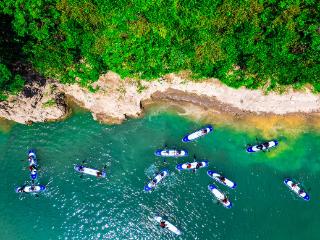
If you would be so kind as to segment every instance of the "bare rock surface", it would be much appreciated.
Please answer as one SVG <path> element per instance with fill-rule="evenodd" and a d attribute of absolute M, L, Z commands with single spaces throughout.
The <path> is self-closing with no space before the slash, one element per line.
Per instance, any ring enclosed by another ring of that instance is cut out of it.
<path fill-rule="evenodd" d="M 21 93 L 17 96 L 10 96 L 7 101 L 0 102 L 0 117 L 20 123 L 25 124 L 29 124 L 35 122 L 41 122 L 52 121 L 60 119 L 66 116 L 68 112 L 67 105 L 65 101 L 65 94 L 57 90 L 57 86 L 55 82 L 50 80 L 47 80 L 35 75 L 30 77 L 34 79 L 34 81 L 27 81 L 25 86 Z"/>
<path fill-rule="evenodd" d="M 296 113 L 315 113 L 320 112 L 320 94 L 314 94 L 308 90 L 298 92 L 290 90 L 283 94 L 272 92 L 266 95 L 262 90 L 249 90 L 244 88 L 236 89 L 231 88 L 223 84 L 218 79 L 209 79 L 199 82 L 190 81 L 181 76 L 173 74 L 169 74 L 162 78 L 152 81 L 139 81 L 131 79 L 122 79 L 115 73 L 109 72 L 100 77 L 98 81 L 92 85 L 97 91 L 91 92 L 86 88 L 82 87 L 77 84 L 60 84 L 54 81 L 36 77 L 32 78 L 37 80 L 28 82 L 19 96 L 11 96 L 6 102 L 0 102 L 0 116 L 20 123 L 40 122 L 58 120 L 65 117 L 68 113 L 68 107 L 65 99 L 69 98 L 82 107 L 90 111 L 95 119 L 102 122 L 119 124 L 128 117 L 138 117 L 142 114 L 144 101 L 157 101 L 166 100 L 174 102 L 193 104 L 218 112 L 225 112 L 237 114 L 273 114 L 282 115 Z"/>

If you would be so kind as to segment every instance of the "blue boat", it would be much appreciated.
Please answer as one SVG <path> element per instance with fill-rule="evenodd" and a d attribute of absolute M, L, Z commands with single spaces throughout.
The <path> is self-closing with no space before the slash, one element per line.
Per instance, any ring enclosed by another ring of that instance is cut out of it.
<path fill-rule="evenodd" d="M 146 185 L 145 185 L 144 189 L 147 193 L 148 192 L 155 188 L 165 177 L 169 175 L 169 171 L 166 169 L 163 170 L 158 174 Z"/>
<path fill-rule="evenodd" d="M 192 170 L 201 168 L 206 167 L 208 167 L 208 163 L 210 163 L 206 160 L 202 160 L 204 161 L 197 161 L 190 163 L 189 162 L 181 164 L 176 165 L 176 169 L 180 171 L 183 170 Z"/>
<path fill-rule="evenodd" d="M 293 192 L 298 196 L 306 201 L 308 201 L 310 200 L 310 196 L 301 188 L 297 182 L 295 182 L 291 179 L 290 178 L 286 178 L 284 181 L 284 184 Z"/>
<path fill-rule="evenodd" d="M 271 140 L 273 141 L 268 141 L 263 143 L 248 147 L 247 150 L 247 152 L 251 153 L 254 152 L 266 151 L 277 146 L 279 144 L 277 140 Z"/>
<path fill-rule="evenodd" d="M 26 186 L 18 187 L 15 189 L 16 193 L 37 193 L 42 192 L 46 190 L 46 187 L 43 185 L 33 185 L 29 186 Z"/>

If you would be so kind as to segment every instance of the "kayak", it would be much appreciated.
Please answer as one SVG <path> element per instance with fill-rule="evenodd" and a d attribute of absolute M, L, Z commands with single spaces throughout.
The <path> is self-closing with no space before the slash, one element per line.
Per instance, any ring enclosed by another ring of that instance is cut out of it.
<path fill-rule="evenodd" d="M 176 169 L 180 171 L 181 170 L 190 170 L 197 169 L 205 167 L 209 166 L 208 165 L 208 161 L 206 160 L 202 161 L 189 163 L 185 163 L 176 165 Z"/>
<path fill-rule="evenodd" d="M 288 178 L 284 180 L 284 182 L 288 187 L 291 191 L 292 191 L 297 195 L 303 199 L 307 201 L 308 201 L 310 200 L 310 196 L 300 187 L 298 183 L 296 183 L 292 180 L 289 178 Z"/>
<path fill-rule="evenodd" d="M 31 186 L 17 187 L 16 190 L 17 193 L 23 193 L 21 192 L 28 193 L 37 193 L 42 192 L 46 190 L 46 187 L 43 185 L 37 185 L 35 186 Z"/>
<path fill-rule="evenodd" d="M 266 142 L 263 143 L 248 147 L 247 150 L 247 152 L 251 153 L 252 152 L 266 151 L 266 150 L 276 147 L 278 145 L 278 141 L 277 140 L 274 140 Z"/>
<path fill-rule="evenodd" d="M 30 173 L 30 177 L 33 181 L 34 180 L 37 178 L 37 160 L 35 150 L 29 150 L 28 153 L 28 157 Z"/>
<path fill-rule="evenodd" d="M 210 125 L 204 127 L 203 128 L 192 133 L 187 135 L 184 137 L 183 137 L 182 141 L 185 142 L 190 142 L 195 140 L 203 136 L 204 136 L 213 131 L 213 127 Z"/>
<path fill-rule="evenodd" d="M 155 155 L 157 156 L 166 157 L 183 157 L 188 156 L 188 151 L 186 150 L 167 149 L 159 149 L 155 151 Z"/>
<path fill-rule="evenodd" d="M 91 175 L 93 176 L 105 178 L 106 177 L 106 173 L 105 171 L 101 171 L 91 168 L 85 167 L 81 165 L 76 165 L 74 168 L 76 171 L 81 173 Z M 100 174 L 100 175 L 97 174 L 101 173 Z"/>
<path fill-rule="evenodd" d="M 144 188 L 144 190 L 148 192 L 149 191 L 155 188 L 169 173 L 169 171 L 165 169 L 166 170 L 163 170 L 153 178 L 153 180 L 148 183 Z"/>
<path fill-rule="evenodd" d="M 208 170 L 210 171 L 207 171 L 208 176 L 209 176 L 216 181 L 232 189 L 233 189 L 237 186 L 236 183 L 230 180 L 219 174 L 214 172 L 215 171 Z"/>
<path fill-rule="evenodd" d="M 215 185 L 212 184 L 208 186 L 208 188 L 211 192 L 222 205 L 227 208 L 231 208 L 232 206 L 232 204 L 226 196 L 219 190 L 217 188 Z"/>
<path fill-rule="evenodd" d="M 165 220 L 161 217 L 160 216 L 156 216 L 154 219 L 159 223 L 161 223 L 163 221 L 165 225 L 165 227 L 163 227 L 178 235 L 181 235 L 181 231 L 176 227 L 169 222 Z"/>

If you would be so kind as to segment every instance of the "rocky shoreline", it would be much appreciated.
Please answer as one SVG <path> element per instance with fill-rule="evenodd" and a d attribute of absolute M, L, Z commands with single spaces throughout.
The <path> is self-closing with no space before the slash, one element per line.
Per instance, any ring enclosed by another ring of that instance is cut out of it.
<path fill-rule="evenodd" d="M 118 124 L 129 118 L 135 118 L 141 116 L 145 106 L 151 102 L 164 101 L 192 104 L 199 106 L 205 110 L 209 109 L 216 113 L 226 113 L 236 115 L 246 115 L 250 114 L 259 115 L 267 115 L 271 114 L 276 115 L 316 113 L 320 113 L 320 95 L 313 94 L 309 91 L 303 92 L 296 92 L 291 90 L 281 95 L 273 92 L 267 95 L 259 90 L 249 90 L 244 88 L 234 89 L 228 87 L 220 82 L 216 79 L 209 79 L 205 81 L 197 82 L 190 81 L 178 75 L 170 74 L 160 79 L 151 82 L 131 80 L 129 79 L 123 80 L 115 73 L 110 72 L 101 76 L 98 81 L 93 84 L 93 88 L 98 89 L 94 93 L 76 84 L 69 84 L 63 85 L 53 80 L 43 79 L 39 79 L 27 83 L 21 93 L 17 96 L 13 96 L 9 97 L 8 101 L 0 102 L 0 117 L 20 123 L 25 124 L 36 122 L 56 121 L 67 117 L 70 113 L 69 101 L 74 102 L 83 108 L 89 110 L 95 119 L 101 122 L 106 123 Z"/>

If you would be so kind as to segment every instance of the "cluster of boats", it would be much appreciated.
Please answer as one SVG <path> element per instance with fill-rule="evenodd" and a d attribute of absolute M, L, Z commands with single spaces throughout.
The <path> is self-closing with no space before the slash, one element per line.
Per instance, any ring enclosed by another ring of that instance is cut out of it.
<path fill-rule="evenodd" d="M 29 150 L 28 153 L 29 170 L 30 172 L 31 185 L 26 184 L 22 186 L 17 187 L 15 190 L 17 193 L 37 193 L 42 192 L 46 190 L 46 188 L 44 185 L 36 184 L 35 183 L 38 177 L 38 164 L 35 150 Z"/>
<path fill-rule="evenodd" d="M 226 208 L 232 208 L 232 203 L 229 199 L 224 192 L 223 192 L 214 184 L 209 184 L 208 189 L 222 206 Z M 247 153 L 261 152 L 265 152 L 275 147 L 279 144 L 277 140 L 271 140 L 246 147 Z M 166 147 L 163 149 L 159 149 L 155 151 L 155 155 L 161 157 L 187 157 L 189 154 L 187 150 L 183 149 L 169 149 Z M 216 172 L 209 169 L 206 174 L 216 182 L 222 185 L 231 189 L 235 189 L 237 185 L 235 182 Z M 194 160 L 196 161 L 181 163 L 176 165 L 176 169 L 179 171 L 186 170 L 190 170 L 195 171 L 201 168 L 208 167 L 209 163 L 207 160 L 198 161 Z M 309 195 L 305 192 L 298 182 L 296 182 L 289 178 L 284 179 L 284 184 L 293 192 L 298 196 L 307 201 L 310 199 Z M 164 169 L 157 173 L 156 175 L 144 188 L 145 192 L 150 192 L 156 188 L 159 183 L 166 177 L 169 176 L 169 169 Z M 183 137 L 182 142 L 190 142 L 208 134 L 213 131 L 213 127 L 209 125 Z M 159 224 L 160 222 L 160 227 L 165 228 L 178 235 L 180 235 L 181 231 L 171 223 L 165 220 L 161 216 L 157 216 L 154 218 Z"/>
<path fill-rule="evenodd" d="M 38 167 L 37 158 L 35 150 L 28 150 L 28 157 L 31 185 L 26 184 L 15 189 L 16 193 L 39 193 L 45 191 L 46 189 L 45 185 L 34 184 L 38 177 Z M 178 150 L 165 147 L 164 149 L 159 149 L 154 152 L 155 156 L 167 158 L 168 157 L 172 157 L 176 158 L 181 157 L 187 157 L 189 154 L 187 150 L 183 149 Z M 188 170 L 195 171 L 201 168 L 208 167 L 210 161 L 206 160 L 197 161 L 195 157 L 193 162 L 180 163 L 175 166 L 176 170 L 181 171 Z M 228 197 L 214 184 L 209 184 L 208 189 L 222 206 L 226 208 L 231 208 L 232 204 Z M 207 175 L 216 182 L 227 188 L 235 189 L 237 185 L 236 183 L 217 172 L 208 169 Z M 310 200 L 310 196 L 305 192 L 299 183 L 289 178 L 284 179 L 284 184 L 293 192 L 298 196 L 306 201 Z M 107 174 L 106 175 L 105 167 L 101 170 L 87 167 L 83 165 L 78 164 L 74 166 L 75 171 L 81 173 L 81 178 L 83 174 L 85 174 L 101 178 L 106 178 Z M 143 187 L 146 192 L 152 192 L 169 174 L 169 169 L 163 169 L 158 173 L 157 173 L 149 183 Z M 261 152 L 265 152 L 279 145 L 278 140 L 272 140 L 247 147 L 246 150 L 248 153 Z M 213 126 L 208 125 L 182 138 L 182 141 L 186 143 L 193 141 L 210 133 L 213 132 Z M 160 224 L 160 227 L 165 228 L 178 235 L 180 235 L 181 231 L 167 220 L 160 216 L 155 216 L 154 220 Z"/>

